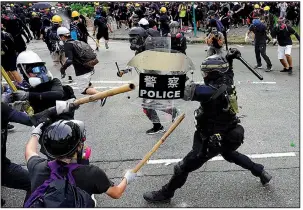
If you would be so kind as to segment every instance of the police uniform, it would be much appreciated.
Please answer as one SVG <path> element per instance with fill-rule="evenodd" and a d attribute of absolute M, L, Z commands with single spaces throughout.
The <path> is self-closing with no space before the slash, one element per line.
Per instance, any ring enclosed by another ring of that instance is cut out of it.
<path fill-rule="evenodd" d="M 244 128 L 240 125 L 236 116 L 237 110 L 236 93 L 233 84 L 233 80 L 234 74 L 232 70 L 232 54 L 228 54 L 229 65 L 226 59 L 218 55 L 214 55 L 206 59 L 202 64 L 201 69 L 208 74 L 204 79 L 205 85 L 191 84 L 186 86 L 184 94 L 184 100 L 199 101 L 201 106 L 195 111 L 196 125 L 192 149 L 174 168 L 174 173 L 169 182 L 158 191 L 148 192 L 143 195 L 144 199 L 150 202 L 161 202 L 170 200 L 174 195 L 175 190 L 182 187 L 185 183 L 189 173 L 198 169 L 209 160 L 221 153 L 223 158 L 229 162 L 234 163 L 246 169 L 250 170 L 254 176 L 260 177 L 262 184 L 266 184 L 270 181 L 271 177 L 264 169 L 263 165 L 252 162 L 248 157 L 236 151 L 239 146 L 243 143 L 244 135 Z"/>

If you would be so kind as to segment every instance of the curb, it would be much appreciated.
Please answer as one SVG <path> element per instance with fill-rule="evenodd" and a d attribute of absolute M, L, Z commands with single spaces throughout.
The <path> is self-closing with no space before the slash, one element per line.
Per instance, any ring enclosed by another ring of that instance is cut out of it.
<path fill-rule="evenodd" d="M 205 43 L 204 40 L 187 40 L 187 43 L 190 44 L 203 44 Z M 249 42 L 245 42 L 241 41 L 237 42 L 231 41 L 232 42 L 228 41 L 228 44 L 233 44 L 248 45 L 253 45 Z M 109 37 L 110 40 L 117 40 L 128 41 L 129 39 L 130 38 L 121 37 L 117 38 L 113 38 Z M 299 42 L 297 41 L 293 41 L 293 44 L 299 44 Z"/>

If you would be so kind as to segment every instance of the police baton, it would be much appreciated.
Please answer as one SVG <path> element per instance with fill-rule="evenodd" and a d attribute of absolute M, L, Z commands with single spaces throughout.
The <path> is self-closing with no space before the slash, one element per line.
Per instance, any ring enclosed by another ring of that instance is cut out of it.
<path fill-rule="evenodd" d="M 157 150 L 164 142 L 167 138 L 175 129 L 182 121 L 185 117 L 185 115 L 184 113 L 179 116 L 165 133 L 161 138 L 154 146 L 144 157 L 136 166 L 133 170 L 132 168 L 132 172 L 137 173 L 149 159 L 152 155 L 152 154 L 156 152 Z"/>
<path fill-rule="evenodd" d="M 241 56 L 236 59 L 240 60 L 253 74 L 261 80 L 263 80 L 263 76 L 259 74 L 256 70 L 251 67 L 250 64 L 245 61 L 242 56 Z"/>

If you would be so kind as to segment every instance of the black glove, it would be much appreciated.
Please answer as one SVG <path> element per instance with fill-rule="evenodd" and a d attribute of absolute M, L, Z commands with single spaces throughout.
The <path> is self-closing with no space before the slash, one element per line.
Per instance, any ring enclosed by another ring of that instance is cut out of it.
<path fill-rule="evenodd" d="M 49 124 L 52 123 L 51 118 L 52 116 L 56 116 L 57 114 L 56 107 L 52 107 L 36 114 L 34 114 L 34 115 L 30 117 L 30 119 L 33 125 L 36 126 L 40 124 L 41 123 Z"/>
<path fill-rule="evenodd" d="M 239 59 L 241 56 L 241 54 L 239 50 L 235 48 L 230 48 L 226 56 L 226 58 L 229 62 L 230 61 L 234 59 Z"/>
<path fill-rule="evenodd" d="M 18 90 L 18 91 L 12 93 L 13 99 L 13 101 L 25 101 L 29 99 L 29 92 L 25 92 L 25 91 Z"/>
<path fill-rule="evenodd" d="M 65 70 L 62 66 L 60 69 L 61 75 L 61 79 L 65 78 L 66 75 Z"/>

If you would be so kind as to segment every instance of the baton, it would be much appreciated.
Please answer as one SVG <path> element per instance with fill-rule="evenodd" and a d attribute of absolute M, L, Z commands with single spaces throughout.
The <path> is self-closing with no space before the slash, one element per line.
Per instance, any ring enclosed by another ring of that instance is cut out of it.
<path fill-rule="evenodd" d="M 17 90 L 16 86 L 14 84 L 11 80 L 6 72 L 2 66 L 1 65 L 2 70 L 0 71 L 2 71 L 2 75 L 5 79 L 8 84 L 13 91 L 14 92 L 18 91 Z M 27 102 L 24 106 L 24 109 L 29 116 L 30 116 L 34 115 L 34 111 L 32 107 L 30 106 L 28 100 Z"/>
<path fill-rule="evenodd" d="M 261 80 L 263 80 L 263 76 L 259 74 L 256 70 L 251 67 L 250 64 L 245 61 L 241 55 L 240 57 L 236 59 L 240 60 L 253 74 Z"/>
<path fill-rule="evenodd" d="M 167 138 L 175 129 L 182 121 L 185 117 L 185 116 L 184 112 L 183 114 L 179 116 L 177 120 L 174 121 L 174 122 L 161 138 L 154 146 L 144 157 L 136 166 L 132 171 L 132 172 L 137 173 L 149 159 L 152 155 L 152 154 L 156 152 L 157 150 L 164 142 Z"/>
<path fill-rule="evenodd" d="M 100 92 L 90 96 L 85 97 L 78 99 L 77 99 L 72 103 L 75 105 L 80 105 L 91 102 L 95 101 L 111 96 L 131 91 L 135 89 L 135 85 L 131 83 L 130 84 L 126 84 L 119 87 L 114 88 L 104 91 Z"/>

